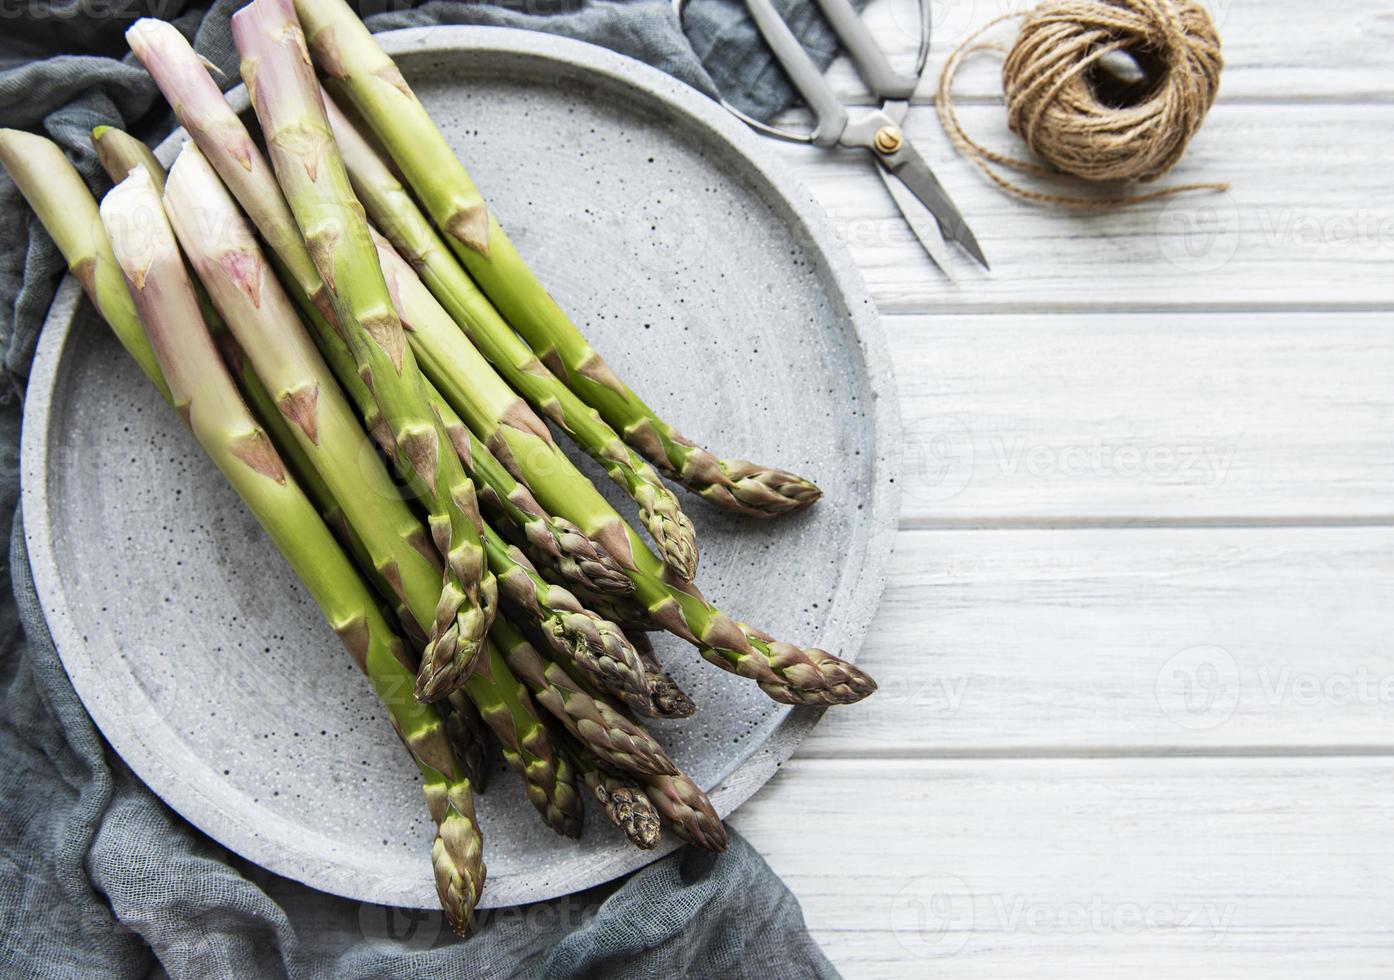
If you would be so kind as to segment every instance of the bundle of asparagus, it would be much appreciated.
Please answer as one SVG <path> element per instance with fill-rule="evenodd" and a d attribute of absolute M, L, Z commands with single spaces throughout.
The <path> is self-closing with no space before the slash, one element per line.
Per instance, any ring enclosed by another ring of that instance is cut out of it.
<path fill-rule="evenodd" d="M 689 717 L 697 708 L 659 661 L 644 631 L 665 630 L 692 643 L 709 662 L 755 681 L 775 700 L 818 707 L 858 701 L 876 688 L 865 673 L 824 651 L 781 642 L 720 612 L 695 587 L 696 533 L 659 471 L 721 507 L 764 518 L 801 509 L 820 496 L 813 483 L 781 470 L 718 457 L 681 436 L 612 371 L 532 274 L 399 71 L 342 0 L 256 0 L 232 18 L 243 73 L 270 162 L 177 29 L 141 19 L 126 36 L 190 135 L 168 175 L 141 142 L 106 126 L 93 132 L 94 147 L 116 185 L 99 207 L 56 145 L 31 134 L 0 130 L 0 157 L 103 318 L 266 529 L 374 687 L 419 770 L 437 835 L 431 854 L 441 903 L 456 930 L 465 930 L 484 883 L 483 847 L 473 809 L 495 750 L 525 780 L 529 799 L 558 834 L 580 834 L 583 788 L 636 847 L 654 848 L 663 820 L 685 841 L 718 851 L 726 835 L 709 800 L 638 719 Z M 612 508 L 554 440 L 551 421 L 630 495 L 656 551 Z M 413 490 L 410 501 L 396 492 L 395 475 Z M 322 92 L 315 68 L 345 109 Z M 406 682 L 416 698 L 393 695 Z"/>

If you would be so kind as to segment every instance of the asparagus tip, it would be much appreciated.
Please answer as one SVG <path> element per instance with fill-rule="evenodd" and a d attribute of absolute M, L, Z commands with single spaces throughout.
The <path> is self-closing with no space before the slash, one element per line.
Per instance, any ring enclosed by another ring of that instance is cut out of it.
<path fill-rule="evenodd" d="M 624 780 L 613 778 L 604 778 L 595 781 L 592 789 L 610 821 L 624 833 L 629 840 L 642 850 L 652 850 L 657 844 L 661 835 L 661 822 L 656 809 L 640 788 Z"/>

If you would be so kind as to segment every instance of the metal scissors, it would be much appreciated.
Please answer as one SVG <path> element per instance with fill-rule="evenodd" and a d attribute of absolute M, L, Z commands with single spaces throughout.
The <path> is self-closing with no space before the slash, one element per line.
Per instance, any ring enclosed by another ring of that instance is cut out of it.
<path fill-rule="evenodd" d="M 908 142 L 901 125 L 908 111 L 910 99 L 924 71 L 930 45 L 931 24 L 929 0 L 920 0 L 920 44 L 914 74 L 901 74 L 894 69 L 849 0 L 816 0 L 874 98 L 882 101 L 882 106 L 852 117 L 770 0 L 743 0 L 764 40 L 817 119 L 812 131 L 800 133 L 769 126 L 721 99 L 723 106 L 759 132 L 776 138 L 823 147 L 841 146 L 867 149 L 878 162 L 877 170 L 906 221 L 932 260 L 952 279 L 945 240 L 955 242 L 985 268 L 989 265 L 975 236 L 922 155 Z M 680 24 L 684 0 L 673 0 Z"/>

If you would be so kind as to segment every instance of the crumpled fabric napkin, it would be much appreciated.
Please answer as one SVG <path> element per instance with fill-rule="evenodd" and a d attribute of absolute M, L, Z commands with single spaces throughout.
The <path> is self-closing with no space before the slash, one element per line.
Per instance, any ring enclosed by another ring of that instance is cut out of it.
<path fill-rule="evenodd" d="M 9 383 L 0 380 L 0 534 L 10 534 L 11 553 L 0 594 L 0 937 L 0 975 L 7 977 L 118 978 L 573 977 L 833 977 L 836 973 L 807 934 L 797 901 L 750 846 L 735 833 L 724 856 L 684 849 L 613 885 L 535 906 L 483 913 L 471 938 L 455 941 L 438 912 L 390 909 L 328 896 L 251 865 L 212 842 L 171 811 L 107 747 L 78 700 L 53 647 L 30 575 L 18 502 L 20 421 L 24 378 L 64 263 L 6 176 L 0 175 L 0 350 Z M 238 74 L 227 22 L 238 0 L 218 0 L 204 9 L 172 0 L 93 0 L 88 4 L 33 0 L 5 11 L 0 41 L 0 126 L 30 129 L 59 141 L 98 193 L 107 186 L 87 139 L 93 125 L 119 125 L 155 142 L 173 122 L 146 73 L 127 53 L 122 33 L 137 16 L 157 15 L 175 22 L 233 85 Z M 598 43 L 653 64 L 710 94 L 718 89 L 747 111 L 765 118 L 788 104 L 793 94 L 735 0 L 693 0 L 685 16 L 686 36 L 664 0 L 544 0 L 529 4 L 438 1 L 394 11 L 369 3 L 360 6 L 374 30 L 438 23 L 496 24 L 555 32 Z M 809 0 L 776 0 L 822 64 L 831 59 L 834 41 Z"/>

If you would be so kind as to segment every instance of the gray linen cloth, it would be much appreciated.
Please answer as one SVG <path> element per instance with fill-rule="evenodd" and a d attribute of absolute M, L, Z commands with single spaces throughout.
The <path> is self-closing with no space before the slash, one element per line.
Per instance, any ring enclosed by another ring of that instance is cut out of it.
<path fill-rule="evenodd" d="M 550 903 L 484 914 L 468 940 L 453 940 L 437 912 L 386 909 L 322 894 L 241 860 L 198 832 L 162 803 L 107 747 L 78 700 L 55 652 L 34 590 L 18 511 L 19 431 L 24 382 L 47 307 L 63 270 L 62 260 L 7 178 L 0 175 L 0 343 L 8 383 L 0 378 L 0 534 L 10 534 L 11 552 L 0 597 L 0 977 L 91 978 L 568 977 L 820 977 L 837 975 L 806 933 L 799 904 L 753 849 L 736 834 L 722 857 L 685 848 L 616 884 Z M 185 7 L 181 0 L 25 0 L 0 8 L 0 126 L 31 129 L 59 141 L 98 194 L 107 188 L 87 139 L 93 125 L 120 125 L 155 142 L 173 123 L 146 72 L 127 54 L 122 34 L 138 15 L 172 19 L 231 83 L 238 77 L 227 21 L 239 2 L 217 0 L 208 8 Z M 416 8 L 362 7 L 375 30 L 434 23 L 492 24 L 552 31 L 603 45 L 653 64 L 710 94 L 715 84 L 748 111 L 765 117 L 789 103 L 792 93 L 742 13 L 740 0 L 692 0 L 683 35 L 670 6 L 661 0 L 546 0 L 458 3 L 436 1 Z M 834 43 L 808 0 L 776 0 L 824 64 Z"/>

